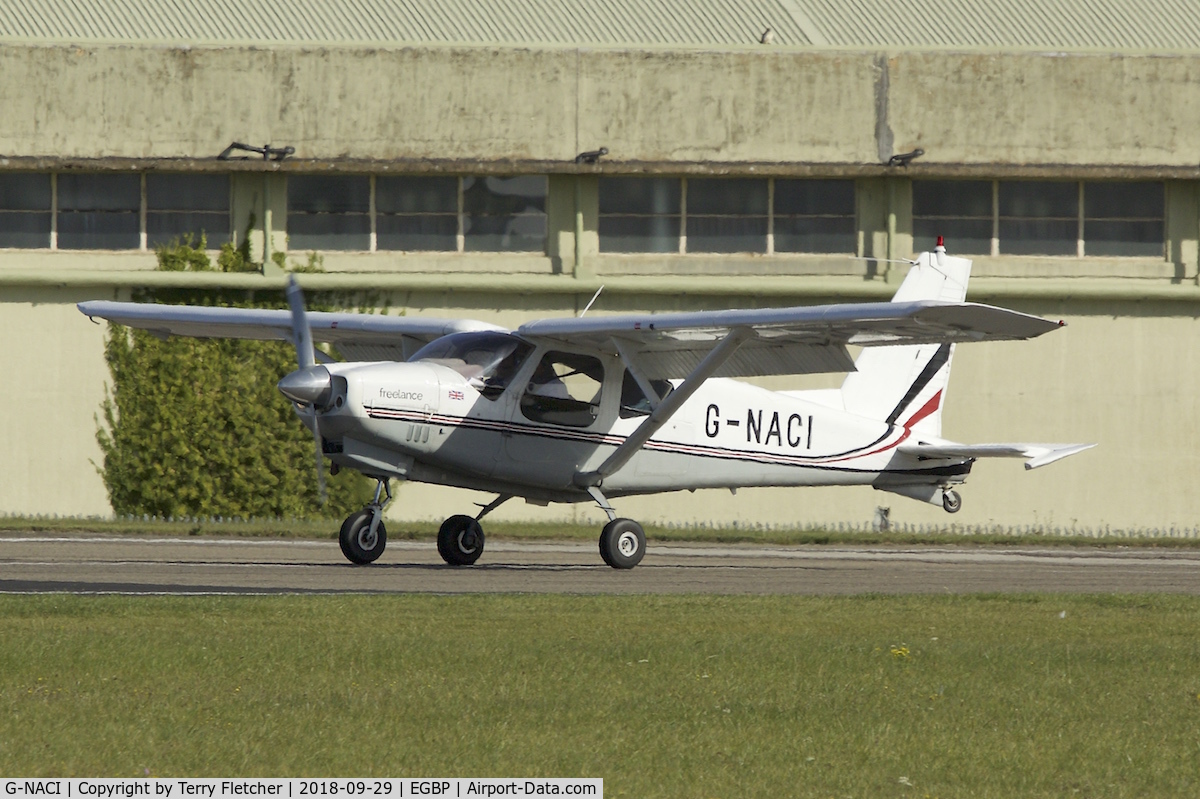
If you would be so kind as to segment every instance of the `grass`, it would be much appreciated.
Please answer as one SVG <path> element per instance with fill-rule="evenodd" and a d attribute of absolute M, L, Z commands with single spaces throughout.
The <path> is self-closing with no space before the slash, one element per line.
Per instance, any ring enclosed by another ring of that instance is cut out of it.
<path fill-rule="evenodd" d="M 608 797 L 925 797 L 1196 796 L 1200 786 L 1200 597 L 602 597 L 476 596 L 128 598 L 124 597 L 0 596 L 0 774 L 8 776 L 603 776 Z"/>
<path fill-rule="evenodd" d="M 660 542 L 747 543 L 778 545 L 826 544 L 835 545 L 970 545 L 1200 548 L 1200 537 L 1187 538 L 1176 535 L 1149 536 L 1120 531 L 1097 535 L 1046 530 L 1012 533 L 999 528 L 984 530 L 949 527 L 921 532 L 879 532 L 814 528 L 760 529 L 739 527 L 671 528 L 646 525 L 647 539 Z M 282 520 L 232 520 L 176 521 L 153 519 L 44 518 L 4 517 L 0 519 L 1 531 L 33 533 L 93 533 L 123 535 L 275 537 L 321 539 L 335 539 L 342 519 L 318 521 Z M 490 540 L 596 540 L 600 526 L 592 524 L 508 522 L 485 520 L 485 530 Z M 387 521 L 389 540 L 434 540 L 439 522 Z"/>

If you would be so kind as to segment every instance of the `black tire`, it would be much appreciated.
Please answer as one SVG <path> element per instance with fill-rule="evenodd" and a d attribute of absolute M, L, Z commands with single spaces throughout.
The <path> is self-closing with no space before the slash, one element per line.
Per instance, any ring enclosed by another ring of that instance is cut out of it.
<path fill-rule="evenodd" d="M 377 524 L 374 537 L 369 536 L 373 511 L 365 509 L 349 516 L 344 522 L 339 533 L 339 542 L 343 555 L 353 563 L 360 565 L 372 563 L 381 556 L 386 546 L 386 530 L 382 520 Z"/>
<path fill-rule="evenodd" d="M 961 496 L 954 490 L 946 489 L 943 493 L 942 503 L 945 511 L 952 514 L 957 512 L 961 509 L 962 503 Z"/>
<path fill-rule="evenodd" d="M 458 566 L 472 565 L 478 560 L 484 550 L 485 538 L 482 528 L 477 520 L 467 515 L 455 515 L 445 520 L 439 530 L 437 542 L 439 554 L 447 564 Z"/>
<path fill-rule="evenodd" d="M 631 569 L 640 563 L 646 551 L 646 539 L 642 527 L 634 520 L 619 518 L 610 522 L 604 527 L 599 540 L 599 548 L 601 556 L 607 565 L 615 569 Z"/>
<path fill-rule="evenodd" d="M 607 549 L 605 545 L 604 531 L 602 531 L 599 543 L 599 552 L 602 559 L 606 565 L 612 568 L 618 568 L 611 560 Z M 607 526 L 603 529 L 607 530 Z"/>

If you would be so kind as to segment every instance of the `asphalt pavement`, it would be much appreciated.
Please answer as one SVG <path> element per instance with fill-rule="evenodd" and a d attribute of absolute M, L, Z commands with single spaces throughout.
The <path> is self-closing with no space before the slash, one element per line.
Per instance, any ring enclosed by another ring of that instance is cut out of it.
<path fill-rule="evenodd" d="M 811 595 L 1027 592 L 1070 593 L 1200 593 L 1200 550 L 1155 548 L 847 546 L 791 546 L 672 544 L 650 542 L 645 560 L 633 570 L 619 572 L 604 565 L 593 542 L 489 542 L 480 562 L 470 567 L 451 567 L 441 562 L 433 542 L 392 541 L 376 564 L 358 567 L 346 562 L 334 541 L 228 538 L 163 538 L 82 534 L 38 535 L 0 534 L 0 593 L 240 594 L 335 593 L 754 594 L 807 594 Z"/>

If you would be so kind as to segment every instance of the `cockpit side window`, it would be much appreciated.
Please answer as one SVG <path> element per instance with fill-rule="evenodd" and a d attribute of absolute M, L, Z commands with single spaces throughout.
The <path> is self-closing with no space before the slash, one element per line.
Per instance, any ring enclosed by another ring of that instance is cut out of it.
<path fill-rule="evenodd" d="M 510 334 L 490 332 L 469 332 L 444 336 L 428 344 L 410 358 L 411 362 L 421 361 L 445 366 L 461 374 L 481 395 L 490 400 L 496 400 L 509 384 L 533 349 L 532 345 Z"/>
<path fill-rule="evenodd" d="M 629 418 L 649 415 L 652 411 L 651 403 L 630 371 L 625 371 L 622 383 L 622 388 L 620 410 L 620 418 Z M 650 380 L 650 384 L 657 394 L 660 401 L 665 398 L 674 388 L 668 380 Z"/>
<path fill-rule="evenodd" d="M 604 369 L 600 360 L 591 356 L 552 351 L 545 354 L 530 379 L 521 400 L 521 412 L 532 421 L 578 427 L 589 427 L 598 416 L 604 378 Z"/>

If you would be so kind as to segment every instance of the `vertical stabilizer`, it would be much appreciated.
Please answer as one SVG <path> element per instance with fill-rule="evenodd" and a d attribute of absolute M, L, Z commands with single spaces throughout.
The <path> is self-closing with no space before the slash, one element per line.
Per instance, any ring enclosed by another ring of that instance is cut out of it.
<path fill-rule="evenodd" d="M 941 436 L 941 410 L 944 403 L 954 344 L 930 344 L 926 345 L 865 347 L 855 362 L 856 371 L 848 375 L 841 388 L 844 405 L 848 412 L 909 427 L 918 432 L 937 437 Z M 970 259 L 948 257 L 940 244 L 935 252 L 921 254 L 891 301 L 898 302 L 925 300 L 960 302 L 965 300 L 971 265 Z"/>

